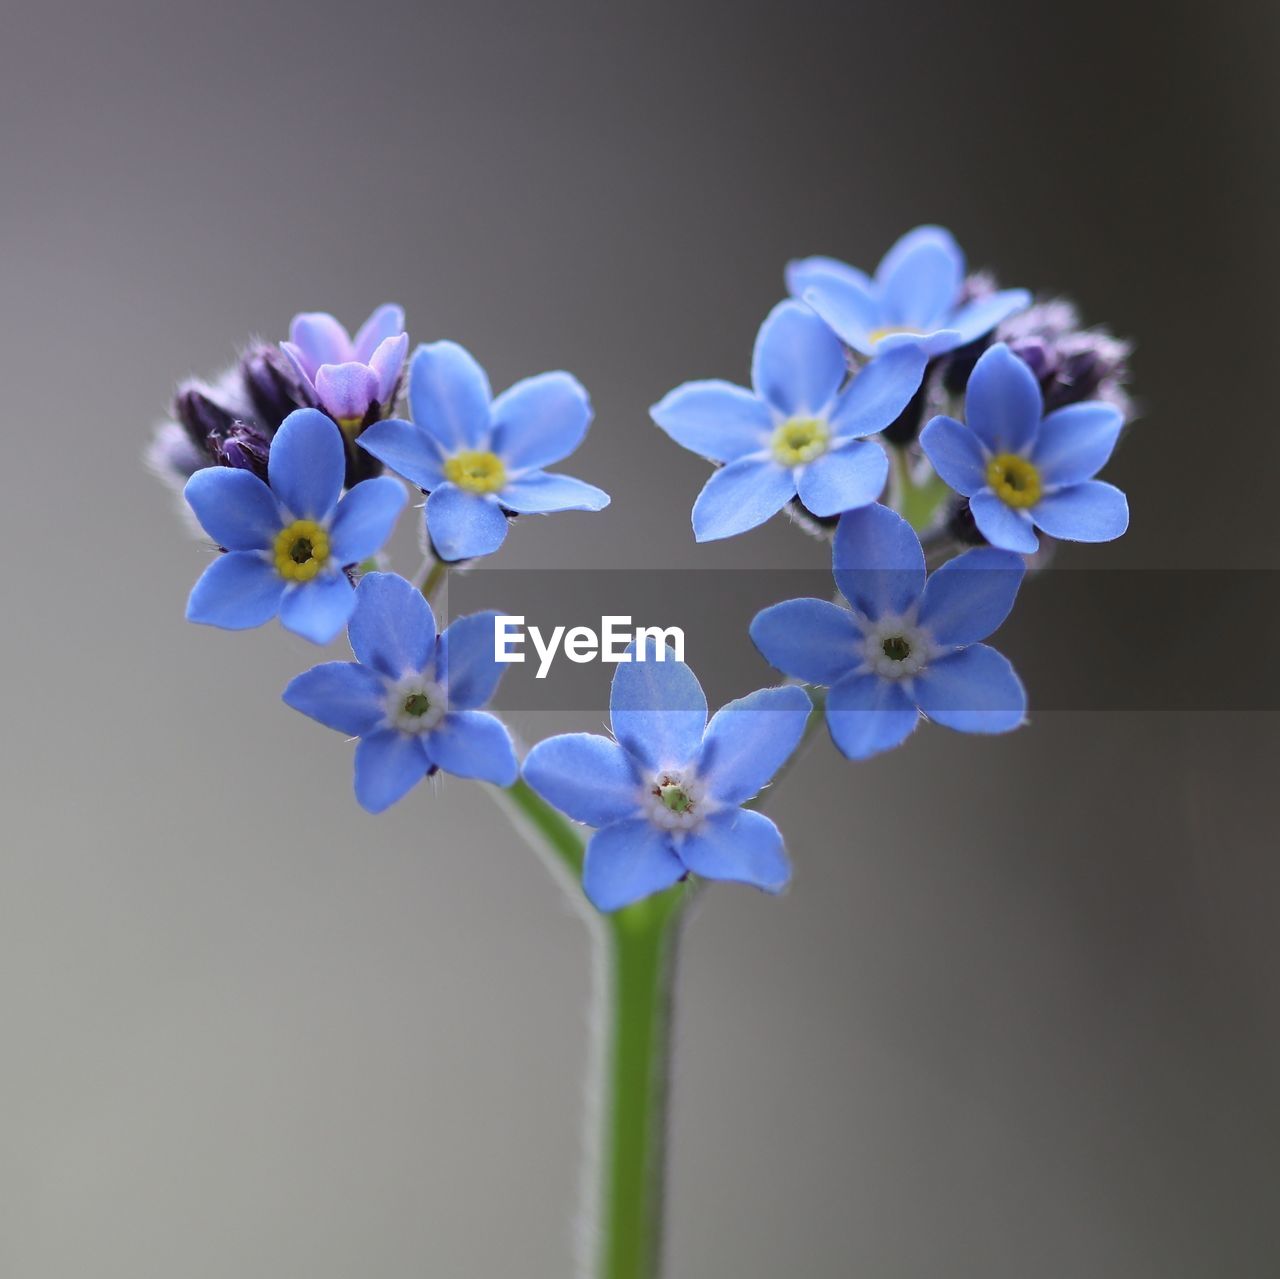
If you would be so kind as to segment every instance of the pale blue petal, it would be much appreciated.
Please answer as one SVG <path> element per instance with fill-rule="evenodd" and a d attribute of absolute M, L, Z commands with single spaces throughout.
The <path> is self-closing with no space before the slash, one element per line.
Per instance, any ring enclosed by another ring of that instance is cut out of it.
<path fill-rule="evenodd" d="M 519 768 L 510 733 L 504 724 L 491 713 L 476 710 L 449 712 L 428 737 L 427 749 L 433 761 L 446 771 L 460 778 L 485 781 L 504 787 L 511 786 L 518 776 Z"/>
<path fill-rule="evenodd" d="M 852 612 L 829 601 L 816 599 L 794 599 L 766 608 L 756 615 L 749 627 L 750 637 L 767 662 L 783 673 L 811 684 L 829 686 L 860 665 L 863 659 L 863 634 Z"/>
<path fill-rule="evenodd" d="M 1034 440 L 1042 416 L 1043 402 L 1038 382 L 1028 366 L 1001 343 L 990 348 L 980 357 L 967 384 L 965 398 L 965 422 L 992 453 L 1021 452 Z"/>
<path fill-rule="evenodd" d="M 1046 534 L 1064 540 L 1093 543 L 1110 541 L 1119 537 L 1127 530 L 1129 519 L 1127 499 L 1119 489 L 1102 481 L 1092 480 L 1047 493 L 1031 511 L 1032 520 Z"/>
<path fill-rule="evenodd" d="M 507 534 L 508 521 L 495 498 L 465 491 L 451 483 L 447 482 L 431 492 L 426 505 L 426 522 L 432 543 L 441 558 L 447 561 L 456 561 L 490 554 L 501 546 Z"/>
<path fill-rule="evenodd" d="M 833 542 L 833 571 L 836 583 L 846 599 L 858 612 L 873 619 L 885 614 L 901 614 L 918 599 L 925 582 L 925 561 L 919 538 L 904 519 L 886 506 L 873 505 L 842 515 Z"/>
<path fill-rule="evenodd" d="M 497 495 L 501 506 L 518 513 L 547 513 L 571 510 L 598 511 L 609 505 L 610 497 L 603 490 L 572 477 L 555 473 L 533 471 L 512 480 Z"/>
<path fill-rule="evenodd" d="M 1011 289 L 997 292 L 974 300 L 964 305 L 946 320 L 947 328 L 955 332 L 958 340 L 955 345 L 966 345 L 989 333 L 1007 318 L 1027 308 L 1031 302 L 1031 294 L 1021 289 Z"/>
<path fill-rule="evenodd" d="M 321 406 L 325 412 L 340 422 L 358 422 L 363 420 L 370 406 L 379 402 L 380 395 L 378 374 L 364 363 L 346 363 L 337 365 L 323 364 L 315 376 L 314 383 Z"/>
<path fill-rule="evenodd" d="M 346 330 L 333 316 L 327 313 L 302 313 L 294 316 L 290 326 L 290 341 L 300 354 L 303 371 L 309 379 L 313 378 L 321 365 L 341 363 L 355 359 L 355 352 Z"/>
<path fill-rule="evenodd" d="M 816 275 L 802 296 L 804 303 L 811 307 L 842 341 L 865 355 L 874 355 L 876 345 L 871 336 L 881 325 L 879 302 L 870 290 L 852 278 Z"/>
<path fill-rule="evenodd" d="M 803 689 L 792 685 L 763 689 L 725 704 L 712 718 L 706 729 L 697 771 L 712 798 L 727 804 L 740 804 L 757 795 L 792 754 L 802 738 L 812 705 Z"/>
<path fill-rule="evenodd" d="M 436 659 L 436 679 L 447 688 L 449 708 L 461 710 L 475 709 L 484 705 L 492 698 L 508 665 L 495 659 L 495 620 L 500 614 L 495 611 L 484 611 L 459 618 L 451 623 L 440 636 Z"/>
<path fill-rule="evenodd" d="M 345 448 L 340 430 L 328 416 L 316 409 L 303 407 L 289 414 L 272 440 L 268 458 L 268 473 L 271 490 L 284 504 L 293 517 L 323 521 L 334 508 L 342 489 L 345 476 Z"/>
<path fill-rule="evenodd" d="M 987 485 L 986 473 L 987 456 L 979 439 L 967 426 L 948 416 L 936 416 L 928 422 L 920 434 L 920 444 L 934 469 L 944 482 L 962 496 L 970 497 Z"/>
<path fill-rule="evenodd" d="M 424 429 L 412 423 L 398 419 L 387 419 L 372 424 L 357 437 L 356 443 L 389 468 L 423 490 L 430 491 L 444 483 L 443 458 L 439 445 Z"/>
<path fill-rule="evenodd" d="M 707 879 L 748 884 L 771 893 L 780 893 L 790 880 L 791 870 L 780 831 L 771 820 L 759 812 L 736 808 L 717 813 L 685 838 L 679 846 L 679 855 L 687 869 Z"/>
<path fill-rule="evenodd" d="M 760 328 L 753 353 L 752 380 L 756 394 L 786 417 L 821 415 L 829 406 L 847 376 L 847 363 L 843 347 L 826 323 L 807 306 L 789 299 L 775 306 Z"/>
<path fill-rule="evenodd" d="M 186 607 L 186 620 L 193 622 L 212 625 L 231 630 L 247 629 L 261 625 L 277 615 L 285 585 L 272 565 L 258 553 L 250 551 L 233 551 L 219 556 L 207 567 L 192 589 Z"/>
<path fill-rule="evenodd" d="M 713 474 L 695 501 L 691 522 L 698 542 L 720 539 L 742 533 L 763 523 L 783 508 L 797 493 L 792 469 L 780 465 L 769 457 L 747 457 L 731 463 Z"/>
<path fill-rule="evenodd" d="M 1033 554 L 1039 545 L 1030 514 L 1025 510 L 1011 508 L 987 488 L 970 498 L 970 508 L 979 531 L 993 546 L 1023 554 Z"/>
<path fill-rule="evenodd" d="M 725 381 L 707 380 L 686 383 L 674 389 L 649 411 L 655 423 L 681 446 L 713 461 L 730 462 L 768 447 L 775 424 L 774 412 L 750 390 Z"/>
<path fill-rule="evenodd" d="M 399 481 L 388 476 L 382 476 L 360 482 L 345 494 L 339 502 L 330 527 L 330 550 L 337 563 L 345 565 L 358 563 L 372 556 L 381 549 L 391 535 L 397 519 L 407 503 L 407 493 Z"/>
<path fill-rule="evenodd" d="M 640 760 L 653 768 L 682 768 L 696 756 L 706 725 L 707 705 L 705 695 L 694 673 L 686 664 L 675 660 L 671 649 L 663 644 L 663 659 L 658 661 L 656 644 L 650 639 L 644 646 L 644 660 L 638 660 L 634 644 L 628 651 L 631 660 L 618 664 L 612 683 L 610 705 L 612 730 L 617 741 Z"/>
<path fill-rule="evenodd" d="M 788 291 L 793 298 L 803 299 L 807 290 L 830 279 L 848 282 L 869 295 L 872 287 L 871 279 L 862 271 L 836 258 L 818 255 L 790 261 L 785 268 L 785 278 Z"/>
<path fill-rule="evenodd" d="M 1002 733 L 1017 728 L 1025 721 L 1026 694 L 1008 659 L 984 644 L 975 644 L 931 663 L 915 680 L 915 690 L 920 709 L 934 722 L 959 731 L 977 733 Z"/>
<path fill-rule="evenodd" d="M 361 806 L 371 813 L 382 812 L 400 799 L 425 776 L 430 763 L 426 748 L 420 738 L 395 730 L 379 730 L 361 739 L 356 745 L 354 766 L 355 795 Z"/>
<path fill-rule="evenodd" d="M 287 587 L 281 602 L 280 619 L 285 628 L 317 644 L 327 644 L 339 634 L 350 618 L 355 607 L 355 590 L 343 572 L 323 572 L 311 581 Z"/>
<path fill-rule="evenodd" d="M 487 376 L 469 352 L 454 342 L 442 341 L 418 347 L 411 359 L 408 394 L 414 423 L 424 428 L 450 453 L 463 449 L 486 449 L 489 443 L 491 393 Z"/>
<path fill-rule="evenodd" d="M 907 233 L 887 253 L 877 269 L 876 278 L 884 326 L 905 326 L 927 332 L 940 327 L 959 297 L 964 275 L 964 258 L 950 233 L 939 227 L 924 226 Z"/>
<path fill-rule="evenodd" d="M 578 733 L 552 737 L 534 745 L 526 758 L 523 771 L 526 782 L 546 801 L 574 820 L 598 828 L 639 815 L 644 788 L 631 757 L 617 743 L 598 735 Z"/>
<path fill-rule="evenodd" d="M 597 831 L 591 838 L 586 850 L 583 874 L 583 888 L 589 900 L 602 912 L 611 912 L 669 887 L 684 877 L 687 869 L 673 851 L 668 834 L 643 819 L 632 819 L 615 823 Z"/>
<path fill-rule="evenodd" d="M 919 717 L 917 709 L 899 681 L 885 679 L 873 674 L 851 674 L 832 686 L 827 700 L 826 715 L 829 730 L 836 746 L 848 759 L 861 760 L 896 747 L 910 735 L 917 725 Z"/>
<path fill-rule="evenodd" d="M 384 304 L 374 310 L 358 331 L 352 345 L 355 358 L 363 363 L 372 363 L 373 352 L 386 340 L 396 338 L 404 334 L 405 326 L 405 316 L 403 308 L 395 304 Z"/>
<path fill-rule="evenodd" d="M 939 644 L 947 646 L 969 644 L 986 638 L 1004 622 L 1012 608 L 1025 573 L 1025 562 L 1019 554 L 983 546 L 967 551 L 944 564 L 929 577 L 922 595 L 918 620 Z"/>
<path fill-rule="evenodd" d="M 1031 455 L 1045 486 L 1071 485 L 1091 479 L 1109 460 L 1123 425 L 1123 416 L 1117 408 L 1104 402 L 1094 401 L 1074 404 L 1054 411 L 1045 417 Z"/>
<path fill-rule="evenodd" d="M 880 355 L 860 370 L 840 397 L 830 419 L 831 432 L 836 438 L 861 437 L 882 431 L 899 417 L 921 386 L 928 357 L 917 345 L 907 345 Z"/>
<path fill-rule="evenodd" d="M 369 358 L 368 363 L 378 380 L 378 403 L 386 405 L 391 399 L 403 369 L 408 350 L 408 334 L 402 333 L 397 336 L 388 337 L 378 345 Z"/>
<path fill-rule="evenodd" d="M 429 604 L 412 584 L 396 574 L 373 572 L 362 577 L 356 592 L 356 606 L 348 627 L 348 639 L 358 660 L 391 679 L 423 671 L 431 658 L 436 644 L 436 622 Z"/>
<path fill-rule="evenodd" d="M 372 731 L 384 718 L 386 690 L 383 680 L 370 668 L 353 662 L 333 662 L 319 665 L 295 677 L 286 687 L 282 695 L 284 703 L 330 728 L 352 736 L 360 736 Z"/>
<path fill-rule="evenodd" d="M 797 485 L 800 500 L 811 513 L 820 517 L 833 516 L 874 503 L 883 492 L 888 478 L 889 464 L 884 450 L 875 442 L 854 440 L 820 456 L 800 470 Z"/>
<path fill-rule="evenodd" d="M 493 402 L 491 416 L 493 426 L 492 447 L 510 470 L 541 468 L 567 457 L 581 444 L 592 418 L 592 410 L 587 392 L 580 382 L 566 371 L 541 374 L 518 382 L 498 396 Z"/>
<path fill-rule="evenodd" d="M 190 477 L 184 489 L 184 496 L 207 534 L 220 546 L 233 552 L 270 549 L 281 526 L 281 517 L 277 501 L 265 483 L 254 474 L 240 469 L 207 466 Z"/>

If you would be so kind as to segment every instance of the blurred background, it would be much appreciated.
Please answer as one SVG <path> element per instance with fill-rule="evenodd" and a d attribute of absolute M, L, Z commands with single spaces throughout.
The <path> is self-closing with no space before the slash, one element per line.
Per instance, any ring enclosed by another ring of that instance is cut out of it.
<path fill-rule="evenodd" d="M 689 376 L 747 377 L 750 345 L 791 256 L 827 252 L 870 267 L 905 228 L 940 221 L 1005 282 L 1072 294 L 1089 320 L 1133 337 L 1142 416 L 1108 472 L 1131 495 L 1133 531 L 1119 544 L 1064 553 L 1064 565 L 1136 570 L 1272 568 L 1280 433 L 1269 417 L 1277 319 L 1276 10 L 1260 5 L 1129 5 L 613 4 L 87 3 L 14 8 L 0 50 L 0 343 L 6 362 L 3 853 L 0 857 L 0 1274 L 13 1279 L 562 1276 L 570 1271 L 590 962 L 587 931 L 478 786 L 448 782 L 373 820 L 350 797 L 348 746 L 279 703 L 279 689 L 317 654 L 277 628 L 239 637 L 183 623 L 184 595 L 207 559 L 139 458 L 178 378 L 219 370 L 251 334 L 281 338 L 294 310 L 328 309 L 353 326 L 384 299 L 407 306 L 411 339 L 465 342 L 501 385 L 546 368 L 571 367 L 593 392 L 597 424 L 570 469 L 615 495 L 608 513 L 520 521 L 501 568 L 821 567 L 822 551 L 784 520 L 725 545 L 695 546 L 687 514 L 708 470 L 651 427 L 646 407 Z M 798 874 L 782 901 L 730 887 L 707 893 L 686 935 L 679 1002 L 668 1241 L 674 1278 L 1262 1279 L 1280 1272 L 1275 1163 L 1280 1134 L 1280 872 L 1273 806 L 1280 731 L 1275 714 L 1044 710 L 1016 737 L 980 742 L 926 729 L 894 755 L 853 767 L 823 741 L 767 806 L 786 831 Z M 1187 661 L 1231 665 L 1254 633 L 1227 613 Z M 1028 670 L 1041 643 L 1071 650 L 1053 612 L 1003 645 Z M 518 711 L 511 720 L 524 737 L 600 724 L 598 713 Z M 1081 683 L 1107 663 L 1096 614 L 1081 622 Z M 769 677 L 744 636 L 733 660 L 746 687 Z M 1178 639 L 1176 617 L 1141 638 L 1155 661 Z M 417 563 L 406 520 L 400 565 Z"/>

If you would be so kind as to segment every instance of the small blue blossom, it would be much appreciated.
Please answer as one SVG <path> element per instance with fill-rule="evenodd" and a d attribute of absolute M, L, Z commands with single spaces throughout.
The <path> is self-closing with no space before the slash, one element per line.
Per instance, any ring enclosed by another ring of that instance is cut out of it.
<path fill-rule="evenodd" d="M 354 607 L 354 591 L 345 569 L 373 555 L 384 545 L 408 499 L 402 484 L 388 476 L 364 481 L 341 497 L 345 466 L 343 440 L 333 421 L 316 409 L 299 409 L 288 416 L 271 442 L 267 462 L 268 483 L 248 470 L 217 466 L 199 470 L 188 480 L 183 494 L 205 532 L 225 551 L 209 565 L 190 593 L 186 615 L 188 620 L 236 630 L 259 626 L 278 614 L 284 627 L 316 643 L 327 643 L 344 627 Z"/>
<path fill-rule="evenodd" d="M 438 771 L 509 787 L 518 776 L 518 764 L 509 732 L 497 717 L 479 709 L 492 698 L 505 668 L 494 660 L 494 612 L 480 613 L 457 619 L 438 637 L 434 613 L 419 591 L 397 574 L 370 573 L 361 580 L 347 634 L 357 661 L 324 663 L 296 677 L 285 689 L 282 699 L 291 707 L 337 731 L 359 738 L 355 753 L 354 784 L 357 801 L 369 812 L 381 812 L 396 802 L 424 777 Z"/>
<path fill-rule="evenodd" d="M 856 268 L 832 258 L 812 257 L 790 263 L 786 275 L 789 291 L 812 307 L 846 344 L 865 356 L 876 356 L 904 345 L 914 345 L 933 357 L 959 348 L 991 331 L 998 323 L 1029 305 L 1031 297 L 1024 289 L 1005 290 L 968 300 L 964 299 L 965 257 L 950 233 L 939 226 L 921 226 L 903 236 L 885 255 L 872 278 Z"/>
<path fill-rule="evenodd" d="M 921 713 L 941 725 L 964 732 L 999 733 L 1017 728 L 1025 719 L 1026 693 L 1007 659 L 980 641 L 997 629 L 1009 614 L 1026 568 L 1020 556 L 986 547 L 964 552 L 927 577 L 920 540 L 905 520 L 887 507 L 877 505 L 842 516 L 833 543 L 834 580 L 851 608 L 818 599 L 793 599 L 765 609 L 751 622 L 750 635 L 760 652 L 776 669 L 810 684 L 830 686 L 825 713 L 832 738 L 847 758 L 863 759 L 898 745 L 915 729 Z"/>
<path fill-rule="evenodd" d="M 531 750 L 523 767 L 526 781 L 542 797 L 573 819 L 597 828 L 586 849 L 583 879 L 585 894 L 601 911 L 611 911 L 671 886 L 691 871 L 708 879 L 744 882 L 770 892 L 780 892 L 791 873 L 780 831 L 765 815 L 740 807 L 765 787 L 800 742 L 811 706 L 807 694 L 796 685 L 761 690 L 724 706 L 708 723 L 706 696 L 690 668 L 649 640 L 642 659 L 620 664 L 611 687 L 611 721 L 614 740 L 591 734 L 571 734 L 546 739 Z"/>
<path fill-rule="evenodd" d="M 758 331 L 752 365 L 753 390 L 720 380 L 689 382 L 675 389 L 650 411 L 655 422 L 680 445 L 724 466 L 712 474 L 694 505 L 692 519 L 696 540 L 705 542 L 738 534 L 764 523 L 797 496 L 813 515 L 826 518 L 871 503 L 883 492 L 889 465 L 883 449 L 863 438 L 883 430 L 901 413 L 921 385 L 926 361 L 922 352 L 911 347 L 892 352 L 856 374 L 843 391 L 848 371 L 844 348 L 826 324 L 800 303 L 787 300 L 775 307 Z"/>
<path fill-rule="evenodd" d="M 485 372 L 466 349 L 448 340 L 418 347 L 410 363 L 408 394 L 412 421 L 390 419 L 373 424 L 357 440 L 360 447 L 429 494 L 424 515 L 431 542 L 441 559 L 455 561 L 491 554 L 506 538 L 509 514 L 546 513 L 574 510 L 600 511 L 610 502 L 607 493 L 580 480 L 541 469 L 574 453 L 584 438 L 593 415 L 587 393 L 578 380 L 565 372 L 549 372 L 520 381 L 494 399 Z"/>
<path fill-rule="evenodd" d="M 281 349 L 291 358 L 304 384 L 314 392 L 315 402 L 349 432 L 353 432 L 372 415 L 377 416 L 391 407 L 408 351 L 408 337 L 404 329 L 404 313 L 401 307 L 387 303 L 374 311 L 352 339 L 342 325 L 328 313 L 302 313 L 292 318 L 289 341 L 281 343 Z"/>
<path fill-rule="evenodd" d="M 943 415 L 931 419 L 920 436 L 921 445 L 942 480 L 967 499 L 977 528 L 992 545 L 1030 555 L 1039 548 L 1035 529 L 1060 539 L 1083 542 L 1105 542 L 1120 537 L 1128 527 L 1129 516 L 1126 496 L 1112 485 L 1092 479 L 1110 457 L 1123 425 L 1122 412 L 1112 404 L 1092 400 L 1069 405 L 1043 416 L 1042 390 L 1032 370 L 1003 343 L 983 353 L 968 381 L 965 397 L 965 424 Z"/>

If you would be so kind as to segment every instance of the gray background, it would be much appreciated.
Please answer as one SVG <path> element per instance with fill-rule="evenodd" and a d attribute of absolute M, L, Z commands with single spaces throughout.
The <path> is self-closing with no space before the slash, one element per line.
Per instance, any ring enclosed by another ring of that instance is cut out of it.
<path fill-rule="evenodd" d="M 278 690 L 315 652 L 277 629 L 240 637 L 184 625 L 181 604 L 207 553 L 186 537 L 138 455 L 177 377 L 217 369 L 250 332 L 279 337 L 294 309 L 328 308 L 352 324 L 387 297 L 406 304 L 415 341 L 451 335 L 473 347 L 499 385 L 543 368 L 571 366 L 594 392 L 598 422 L 571 469 L 615 494 L 608 514 L 522 521 L 500 563 L 646 567 L 820 563 L 820 552 L 784 521 L 723 546 L 695 547 L 686 513 L 707 472 L 648 425 L 645 407 L 687 376 L 745 377 L 751 339 L 791 255 L 826 251 L 869 265 L 905 227 L 941 220 L 1008 282 L 1073 292 L 1090 318 L 1139 337 L 1138 390 L 1148 410 L 1110 472 L 1132 494 L 1132 534 L 1069 562 L 1130 568 L 1267 567 L 1274 563 L 1276 21 L 1262 6 L 740 4 L 601 5 L 88 4 L 9 7 L 0 48 L 0 349 L 5 351 L 4 857 L 0 858 L 0 1274 L 18 1279 L 559 1276 L 569 1271 L 589 957 L 586 931 L 477 786 L 445 783 L 372 820 L 350 798 L 348 747 L 279 704 Z M 799 868 L 783 901 L 729 888 L 707 893 L 683 951 L 669 1231 L 672 1276 L 1126 1279 L 1275 1275 L 1280 977 L 1275 716 L 1062 713 L 993 743 L 925 731 L 893 756 L 853 767 L 823 743 L 771 802 Z M 1201 660 L 1229 663 L 1242 638 L 1225 616 Z M 528 738 L 593 717 L 524 715 L 515 724 Z"/>

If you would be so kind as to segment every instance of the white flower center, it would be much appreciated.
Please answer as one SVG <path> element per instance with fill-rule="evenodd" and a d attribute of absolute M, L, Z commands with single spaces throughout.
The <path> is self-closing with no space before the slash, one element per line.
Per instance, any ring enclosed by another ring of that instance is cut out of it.
<path fill-rule="evenodd" d="M 906 618 L 886 615 L 877 621 L 866 631 L 863 643 L 864 657 L 871 670 L 884 678 L 895 679 L 909 678 L 919 673 L 934 654 L 934 646 L 931 638 L 925 630 Z"/>
<path fill-rule="evenodd" d="M 419 673 L 402 677 L 388 689 L 386 705 L 387 719 L 392 726 L 404 732 L 417 735 L 428 732 L 437 725 L 446 712 L 446 696 L 442 687 Z"/>
<path fill-rule="evenodd" d="M 645 793 L 645 814 L 653 824 L 670 831 L 687 831 L 700 824 L 709 812 L 704 785 L 690 770 L 659 770 L 653 775 Z"/>

